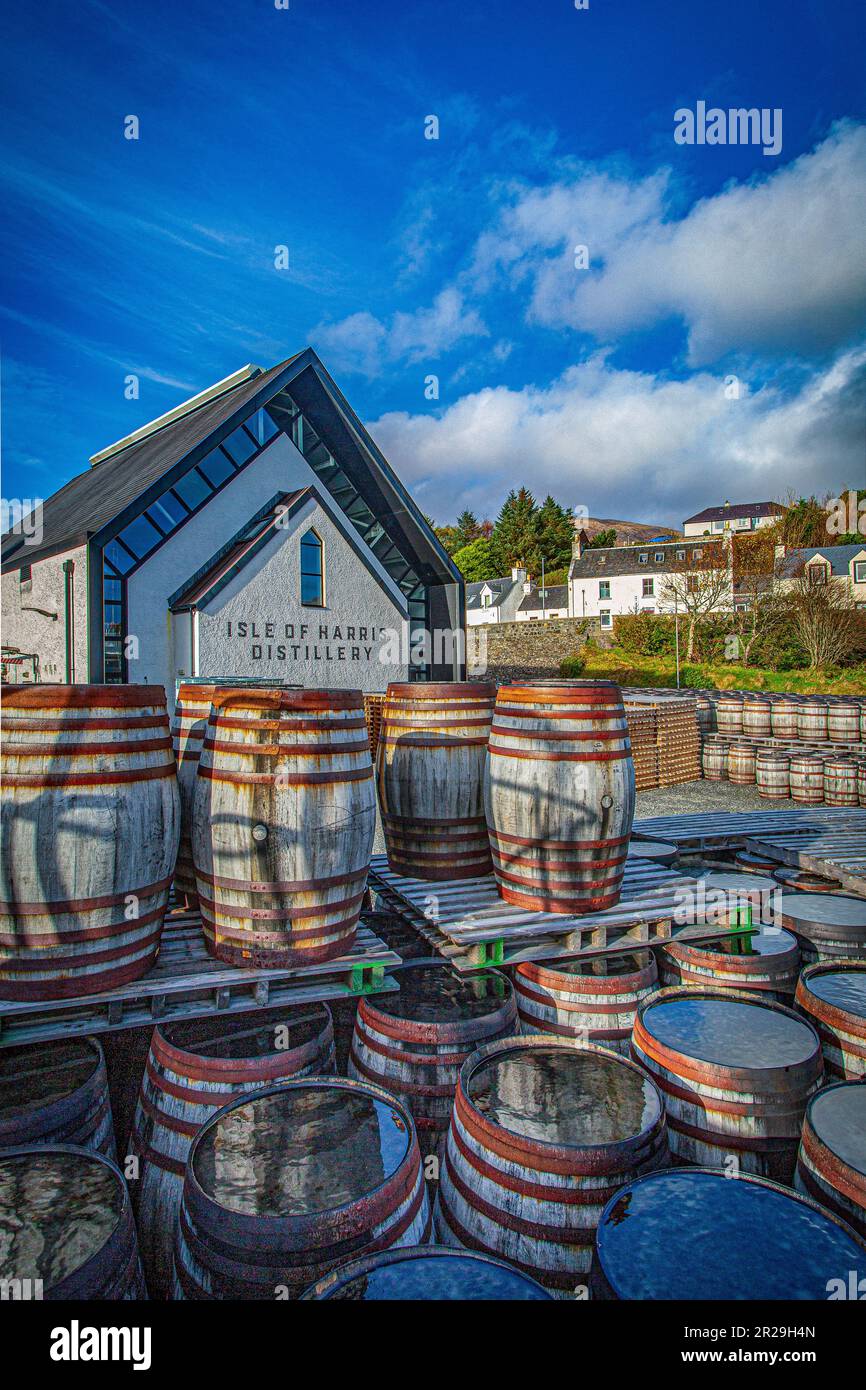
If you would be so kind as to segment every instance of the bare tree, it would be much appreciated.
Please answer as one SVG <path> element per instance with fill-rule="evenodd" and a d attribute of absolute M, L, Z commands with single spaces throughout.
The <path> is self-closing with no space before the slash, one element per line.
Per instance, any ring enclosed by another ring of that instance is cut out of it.
<path fill-rule="evenodd" d="M 862 618 L 846 586 L 836 582 L 823 566 L 806 566 L 801 563 L 787 585 L 781 601 L 785 615 L 808 657 L 810 669 L 819 669 L 842 664 L 854 654 L 862 640 Z"/>
<path fill-rule="evenodd" d="M 774 590 L 777 562 L 775 557 L 776 543 L 776 527 L 768 526 L 751 535 L 732 539 L 733 610 L 732 622 L 732 634 L 736 639 L 737 653 L 743 664 L 748 666 L 754 644 L 780 623 L 780 609 Z"/>
<path fill-rule="evenodd" d="M 686 660 L 692 660 L 697 626 L 718 610 L 729 611 L 732 605 L 732 579 L 729 546 L 724 542 L 701 545 L 699 555 L 695 553 L 697 547 L 688 548 L 686 560 L 677 563 L 670 573 L 663 578 L 660 588 L 660 599 L 664 606 L 683 612 L 687 620 Z"/>

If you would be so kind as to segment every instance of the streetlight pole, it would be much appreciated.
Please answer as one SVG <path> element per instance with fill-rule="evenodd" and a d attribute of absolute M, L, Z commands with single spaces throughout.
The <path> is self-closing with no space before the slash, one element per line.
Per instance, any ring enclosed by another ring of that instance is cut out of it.
<path fill-rule="evenodd" d="M 676 661 L 676 688 L 680 690 L 680 665 L 679 642 L 678 619 L 678 597 L 675 591 L 674 596 L 675 620 L 675 639 Z"/>
<path fill-rule="evenodd" d="M 542 616 L 543 620 L 546 619 L 546 600 L 545 577 L 545 560 L 542 555 L 542 586 L 541 590 L 542 604 Z"/>

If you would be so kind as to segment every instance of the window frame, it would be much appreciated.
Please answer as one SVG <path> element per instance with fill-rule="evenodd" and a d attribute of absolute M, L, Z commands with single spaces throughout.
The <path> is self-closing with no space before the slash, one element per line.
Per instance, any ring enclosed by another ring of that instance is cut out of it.
<path fill-rule="evenodd" d="M 866 560 L 860 561 L 854 560 L 854 583 L 866 583 Z"/>
<path fill-rule="evenodd" d="M 325 553 L 324 540 L 315 526 L 311 524 L 300 538 L 299 551 L 300 603 L 305 607 L 325 608 Z M 317 555 L 319 560 L 319 572 L 304 570 L 304 550 L 310 548 L 307 538 L 311 536 L 315 538 Z M 319 600 L 304 599 L 303 594 L 304 586 L 303 582 L 305 578 L 317 578 L 319 582 Z"/>
<path fill-rule="evenodd" d="M 599 601 L 605 600 L 610 600 L 611 596 L 610 587 L 610 579 L 599 580 Z"/>

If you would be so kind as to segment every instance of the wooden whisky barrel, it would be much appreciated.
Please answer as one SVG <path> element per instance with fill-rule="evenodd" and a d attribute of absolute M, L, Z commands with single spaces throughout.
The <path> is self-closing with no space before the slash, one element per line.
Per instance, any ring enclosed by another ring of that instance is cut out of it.
<path fill-rule="evenodd" d="M 822 1088 L 809 1102 L 805 1115 L 794 1185 L 797 1191 L 803 1193 L 844 1221 L 866 1242 L 866 1085 L 852 1081 L 844 1081 Z"/>
<path fill-rule="evenodd" d="M 800 705 L 798 701 L 783 698 L 774 700 L 771 705 L 771 732 L 774 737 L 789 740 L 795 740 L 799 738 L 798 715 Z"/>
<path fill-rule="evenodd" d="M 678 987 L 660 990 L 640 1007 L 633 1031 L 632 1056 L 650 1073 L 664 1096 L 672 1155 L 683 1162 L 724 1169 L 733 1157 L 740 1171 L 791 1181 L 806 1102 L 821 1083 L 823 1070 L 820 1042 L 813 1028 L 789 1007 L 712 988 Z"/>
<path fill-rule="evenodd" d="M 655 952 L 621 953 L 557 963 L 522 962 L 514 972 L 514 984 L 521 1027 L 524 1034 L 541 1033 L 606 1047 L 627 1056 L 631 1034 L 639 1003 L 657 988 L 658 980 Z"/>
<path fill-rule="evenodd" d="M 422 1245 L 388 1250 L 348 1264 L 332 1272 L 303 1293 L 302 1300 L 383 1301 L 519 1301 L 548 1300 L 552 1297 L 538 1282 L 503 1261 L 475 1252 L 434 1245 Z"/>
<path fill-rule="evenodd" d="M 816 962 L 806 967 L 800 976 L 795 997 L 796 1005 L 816 1030 L 821 1041 L 827 1075 L 832 1079 L 863 1081 L 866 1076 L 866 960 L 849 959 L 832 962 Z"/>
<path fill-rule="evenodd" d="M 775 923 L 795 933 L 800 944 L 802 960 L 806 964 L 866 958 L 866 901 L 844 893 L 782 892 L 775 904 Z"/>
<path fill-rule="evenodd" d="M 0 1229 L 3 1233 L 3 1284 L 22 1290 L 18 1296 L 56 1301 L 146 1299 L 129 1194 L 119 1168 L 105 1156 L 80 1147 L 39 1145 L 0 1150 Z"/>
<path fill-rule="evenodd" d="M 763 738 L 771 736 L 772 729 L 771 720 L 772 707 L 770 702 L 765 700 L 752 699 L 744 701 L 743 709 L 743 735 Z"/>
<path fill-rule="evenodd" d="M 383 709 L 377 753 L 377 785 L 389 866 L 397 874 L 431 880 L 471 878 L 489 873 L 492 869 L 483 804 L 483 770 L 496 693 L 493 683 L 467 682 L 422 683 L 390 683 Z"/>
<path fill-rule="evenodd" d="M 747 937 L 696 944 L 674 941 L 658 950 L 659 972 L 663 986 L 709 987 L 737 992 L 748 991 L 780 1003 L 791 1003 L 797 984 L 800 955 L 796 937 L 782 929 L 765 925 Z"/>
<path fill-rule="evenodd" d="M 730 738 L 739 738 L 743 735 L 744 703 L 742 697 L 736 696 L 723 696 L 716 702 L 716 721 L 718 733 L 722 736 Z"/>
<path fill-rule="evenodd" d="M 635 782 L 626 719 L 619 687 L 610 682 L 577 682 L 502 686 L 498 692 L 485 775 L 485 808 L 496 880 L 501 897 L 519 907 L 563 913 L 583 913 L 611 907 L 619 900 L 634 810 Z"/>
<path fill-rule="evenodd" d="M 866 1248 L 852 1228 L 806 1197 L 778 1183 L 745 1175 L 732 1182 L 729 1175 L 703 1168 L 674 1168 L 636 1180 L 612 1199 L 602 1215 L 589 1287 L 592 1300 L 696 1301 L 714 1304 L 727 1301 L 825 1301 L 836 1286 L 846 1298 L 850 1270 L 862 1270 Z"/>
<path fill-rule="evenodd" d="M 186 1164 L 193 1137 L 214 1112 L 236 1096 L 288 1079 L 333 1072 L 335 1063 L 332 1018 L 327 1005 L 314 1003 L 260 1014 L 163 1024 L 154 1028 L 127 1151 L 139 1159 L 138 1179 L 131 1186 L 141 1248 L 151 1296 L 170 1298 L 174 1235 Z"/>
<path fill-rule="evenodd" d="M 767 750 L 759 750 L 756 757 L 755 768 L 755 779 L 759 795 L 767 799 L 790 798 L 790 758 L 789 754 Z"/>
<path fill-rule="evenodd" d="M 724 742 L 706 742 L 703 747 L 702 754 L 702 763 L 703 775 L 706 780 L 728 780 L 728 767 L 729 745 Z"/>
<path fill-rule="evenodd" d="M 386 1248 L 423 1243 L 429 1236 L 430 1214 L 415 1129 L 410 1112 L 390 1094 L 368 1083 L 321 1078 L 295 1081 L 237 1098 L 217 1112 L 197 1133 L 189 1155 L 176 1238 L 174 1297 L 197 1300 L 297 1298 L 307 1287 L 343 1263 Z"/>
<path fill-rule="evenodd" d="M 663 1103 L 651 1079 L 631 1062 L 601 1047 L 576 1047 L 570 1040 L 511 1038 L 482 1047 L 465 1062 L 460 1075 L 441 1173 L 435 1215 L 437 1238 L 444 1244 L 472 1249 L 503 1258 L 553 1290 L 573 1291 L 588 1274 L 598 1218 L 610 1196 L 637 1175 L 668 1164 Z"/>
<path fill-rule="evenodd" d="M 21 1147 L 38 1144 L 73 1145 L 91 1149 L 115 1160 L 116 1155 L 112 1116 L 103 1050 L 97 1038 L 71 1038 L 47 1042 L 37 1042 L 0 1048 L 0 1148 Z"/>
<path fill-rule="evenodd" d="M 798 738 L 810 741 L 828 740 L 828 705 L 822 700 L 807 699 L 800 703 L 798 709 Z"/>
<path fill-rule="evenodd" d="M 824 762 L 824 803 L 829 806 L 854 807 L 859 805 L 858 790 L 858 763 L 852 759 L 832 758 Z"/>
<path fill-rule="evenodd" d="M 0 998 L 26 1001 L 45 1000 L 97 993 L 136 979 L 147 971 L 157 954 L 178 845 L 179 799 L 163 688 L 143 685 L 48 685 L 2 687 L 3 742 L 0 757 L 4 795 L 0 841 Z"/>
<path fill-rule="evenodd" d="M 198 766 L 212 701 L 217 689 L 217 685 L 183 682 L 178 687 L 172 725 L 172 738 L 177 767 L 178 786 L 180 797 L 180 839 L 175 871 L 175 890 L 192 901 L 196 901 L 196 895 L 191 840 L 193 806 Z"/>
<path fill-rule="evenodd" d="M 796 754 L 790 758 L 790 786 L 791 798 L 798 803 L 811 805 L 823 803 L 824 795 L 824 760 L 819 754 Z"/>
<path fill-rule="evenodd" d="M 352 945 L 365 889 L 375 829 L 375 794 L 362 694 L 356 691 L 259 689 L 219 691 L 215 696 L 201 753 L 194 802 L 192 840 L 196 884 L 206 945 L 211 954 L 232 964 L 282 967 L 322 962 L 344 954 Z"/>
<path fill-rule="evenodd" d="M 461 977 L 439 958 L 413 961 L 396 970 L 400 991 L 359 1000 L 348 1067 L 350 1077 L 374 1082 L 399 1098 L 413 1113 L 423 1156 L 435 1151 L 448 1126 L 459 1071 L 467 1056 L 483 1043 L 514 1034 L 518 1031 L 517 1010 L 511 982 L 496 970 Z"/>
<path fill-rule="evenodd" d="M 750 785 L 756 782 L 756 750 L 755 745 L 746 743 L 735 743 L 729 748 L 728 767 L 729 782 L 736 785 Z"/>
<path fill-rule="evenodd" d="M 860 742 L 860 707 L 858 703 L 852 702 L 835 701 L 828 705 L 827 718 L 827 736 L 830 741 L 852 744 Z"/>

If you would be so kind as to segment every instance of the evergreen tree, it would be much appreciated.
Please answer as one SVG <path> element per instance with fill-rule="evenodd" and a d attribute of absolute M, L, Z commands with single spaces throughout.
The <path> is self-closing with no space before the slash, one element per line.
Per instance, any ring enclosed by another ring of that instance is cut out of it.
<path fill-rule="evenodd" d="M 503 505 L 494 528 L 493 539 L 493 550 L 498 574 L 505 575 L 516 565 L 521 566 L 534 575 L 540 570 L 541 552 L 539 542 L 538 511 L 534 498 L 527 488 L 521 487 L 517 493 L 512 489 Z"/>
<path fill-rule="evenodd" d="M 465 509 L 458 518 L 455 527 L 459 540 L 458 549 L 468 545 L 482 535 L 482 530 L 477 518 L 471 510 Z"/>
<path fill-rule="evenodd" d="M 468 544 L 456 551 L 452 557 L 467 582 L 486 580 L 496 578 L 498 573 L 493 556 L 493 547 L 491 541 L 480 536 Z"/>
<path fill-rule="evenodd" d="M 600 530 L 596 535 L 590 539 L 588 548 L 603 548 L 615 546 L 617 535 L 617 531 L 613 528 Z"/>
<path fill-rule="evenodd" d="M 569 564 L 572 554 L 572 544 L 575 533 L 571 514 L 548 494 L 537 514 L 538 535 L 540 552 L 548 572 Z"/>

